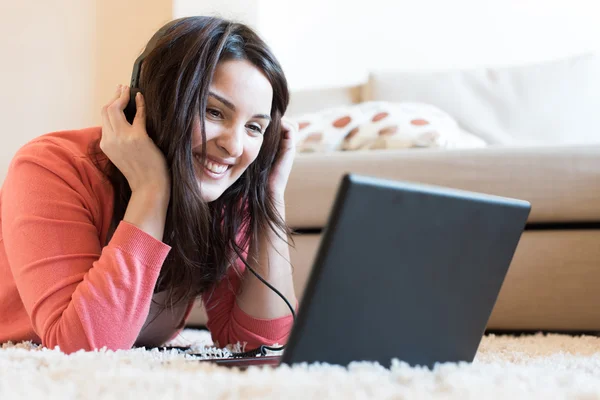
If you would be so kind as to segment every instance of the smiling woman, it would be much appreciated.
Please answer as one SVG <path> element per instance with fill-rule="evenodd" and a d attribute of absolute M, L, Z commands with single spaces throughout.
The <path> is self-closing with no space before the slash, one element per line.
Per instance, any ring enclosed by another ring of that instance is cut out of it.
<path fill-rule="evenodd" d="M 209 331 L 219 345 L 241 342 L 252 348 L 286 341 L 293 319 L 285 302 L 250 271 L 257 272 L 292 304 L 296 304 L 288 247 L 289 229 L 285 223 L 284 194 L 295 152 L 293 136 L 298 127 L 282 119 L 289 101 L 286 77 L 266 44 L 248 26 L 212 17 L 188 17 L 169 22 L 146 50 L 135 100 L 135 116 L 128 120 L 124 112 L 133 91 L 119 84 L 114 95 L 102 109 L 102 126 L 44 134 L 25 145 L 14 156 L 1 193 L 0 282 L 0 342 L 28 340 L 68 352 L 101 348 L 124 349 L 136 345 L 159 346 L 180 332 L 195 300 L 201 297 L 207 310 Z"/>

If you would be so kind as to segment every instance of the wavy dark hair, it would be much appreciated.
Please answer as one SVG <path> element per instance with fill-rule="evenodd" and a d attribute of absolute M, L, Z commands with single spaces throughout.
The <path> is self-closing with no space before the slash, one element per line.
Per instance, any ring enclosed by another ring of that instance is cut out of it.
<path fill-rule="evenodd" d="M 277 210 L 276 205 L 267 187 L 269 175 L 280 148 L 281 119 L 289 104 L 289 93 L 286 79 L 280 64 L 264 41 L 251 29 L 243 24 L 215 17 L 198 16 L 181 18 L 170 22 L 166 31 L 144 61 L 139 85 L 145 99 L 147 112 L 146 127 L 149 135 L 166 157 L 172 184 L 171 200 L 167 212 L 163 241 L 173 247 L 162 267 L 154 292 L 168 290 L 167 301 L 172 305 L 197 297 L 225 276 L 227 270 L 239 256 L 246 262 L 244 251 L 271 229 L 287 242 L 291 237 L 291 231 Z M 246 60 L 262 71 L 272 86 L 271 122 L 264 134 L 262 146 L 256 159 L 233 185 L 216 200 L 209 203 L 203 201 L 193 165 L 192 144 L 192 124 L 199 113 L 202 135 L 202 159 L 206 157 L 205 113 L 210 83 L 218 63 L 230 60 Z M 114 209 L 107 244 L 124 215 L 132 192 L 125 176 L 109 161 L 105 172 L 114 189 Z"/>

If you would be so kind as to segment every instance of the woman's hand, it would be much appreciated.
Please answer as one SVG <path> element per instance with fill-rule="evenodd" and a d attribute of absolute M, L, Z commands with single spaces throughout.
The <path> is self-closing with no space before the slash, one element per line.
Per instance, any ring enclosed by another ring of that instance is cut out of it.
<path fill-rule="evenodd" d="M 126 178 L 133 193 L 149 190 L 170 191 L 170 180 L 165 157 L 148 135 L 145 126 L 146 116 L 144 98 L 140 92 L 136 97 L 136 114 L 133 123 L 129 124 L 123 112 L 129 100 L 130 91 L 128 86 L 119 85 L 115 94 L 111 101 L 102 108 L 102 136 L 99 147 Z"/>
<path fill-rule="evenodd" d="M 295 136 L 298 130 L 298 124 L 286 118 L 282 118 L 281 122 L 282 132 L 282 139 L 280 145 L 280 150 L 279 155 L 274 164 L 269 179 L 269 187 L 271 192 L 275 197 L 277 199 L 283 199 L 289 177 L 293 164 L 296 151 L 295 142 Z"/>

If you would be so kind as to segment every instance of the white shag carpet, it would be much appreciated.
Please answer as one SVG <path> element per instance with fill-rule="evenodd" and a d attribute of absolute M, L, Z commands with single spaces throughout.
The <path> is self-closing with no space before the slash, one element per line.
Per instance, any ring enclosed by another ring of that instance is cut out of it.
<path fill-rule="evenodd" d="M 411 367 L 398 361 L 389 369 L 370 363 L 355 363 L 346 368 L 323 364 L 271 367 L 252 367 L 244 371 L 195 361 L 193 357 L 176 351 L 164 352 L 143 350 L 80 352 L 68 356 L 57 350 L 49 350 L 26 343 L 4 344 L 0 350 L 0 399 L 122 399 L 126 398 L 161 399 L 361 399 L 366 398 L 389 399 L 423 398 L 430 399 L 482 399 L 549 398 L 600 399 L 600 338 L 592 336 L 543 335 L 539 334 L 518 337 L 486 335 L 472 364 L 445 363 L 437 366 L 432 370 Z M 171 345 L 191 345 L 209 355 L 218 356 L 219 352 L 210 348 L 211 342 L 207 331 L 186 330 Z"/>

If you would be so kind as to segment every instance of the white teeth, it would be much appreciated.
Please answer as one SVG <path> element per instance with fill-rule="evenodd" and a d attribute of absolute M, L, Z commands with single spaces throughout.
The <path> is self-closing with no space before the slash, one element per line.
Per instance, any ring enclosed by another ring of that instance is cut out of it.
<path fill-rule="evenodd" d="M 211 161 L 207 160 L 204 165 L 208 170 L 216 174 L 221 174 L 225 172 L 228 168 L 228 165 L 224 165 L 215 163 Z M 195 157 L 199 160 L 200 160 L 199 156 Z"/>
<path fill-rule="evenodd" d="M 204 166 L 212 172 L 219 174 L 224 173 L 227 168 L 227 166 L 214 163 L 210 161 L 207 161 Z"/>

